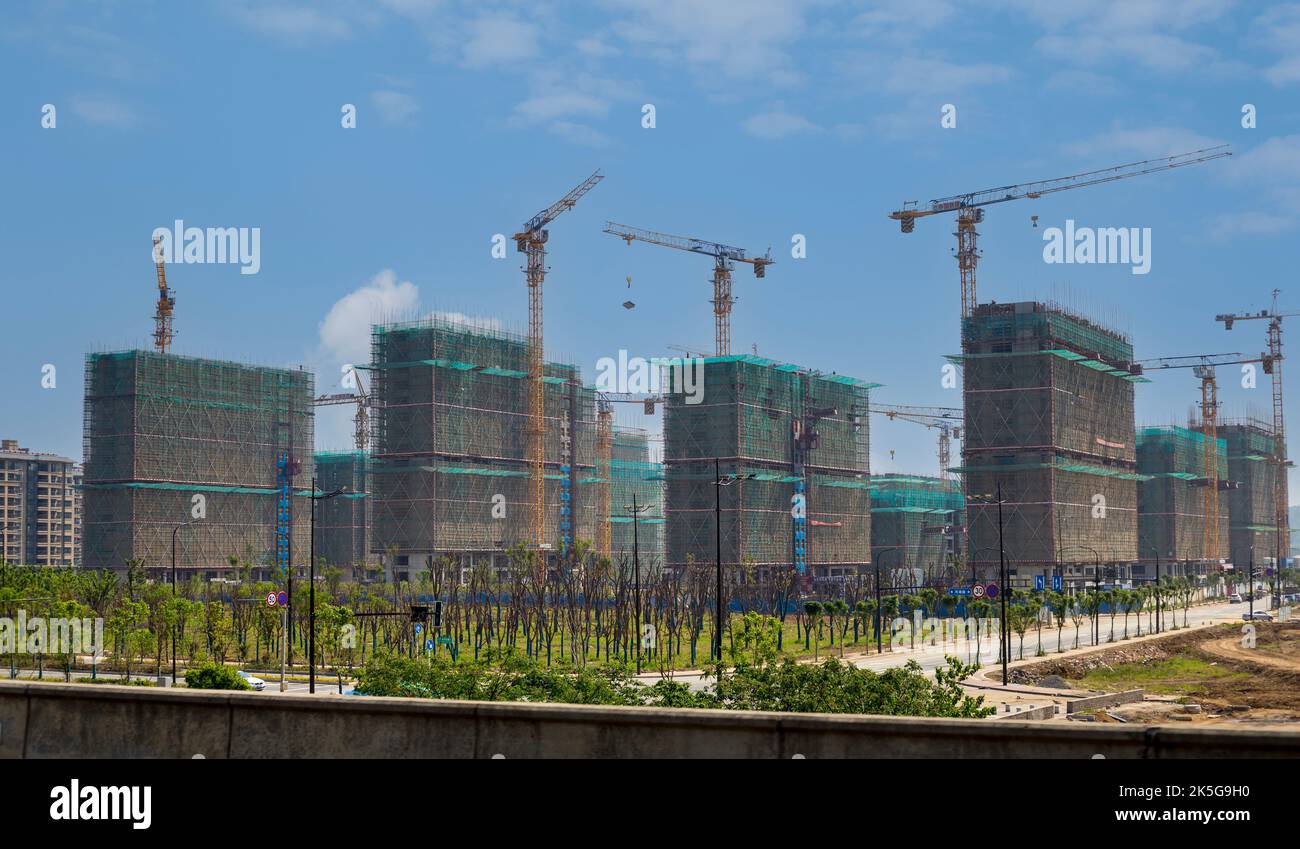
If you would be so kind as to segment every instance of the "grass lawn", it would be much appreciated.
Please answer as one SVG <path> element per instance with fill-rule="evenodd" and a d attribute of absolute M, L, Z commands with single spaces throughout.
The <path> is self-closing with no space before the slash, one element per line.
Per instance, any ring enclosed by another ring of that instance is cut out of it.
<path fill-rule="evenodd" d="M 1236 671 L 1197 658 L 1175 657 L 1149 663 L 1125 663 L 1106 669 L 1094 669 L 1082 678 L 1070 682 L 1084 688 L 1111 691 L 1140 688 L 1152 693 L 1175 695 L 1184 695 L 1197 691 L 1207 682 L 1250 678 L 1248 673 Z"/>

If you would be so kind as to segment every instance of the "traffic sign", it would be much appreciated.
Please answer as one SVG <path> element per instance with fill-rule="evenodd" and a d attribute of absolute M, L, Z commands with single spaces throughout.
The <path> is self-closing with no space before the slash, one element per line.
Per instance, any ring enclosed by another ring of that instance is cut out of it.
<path fill-rule="evenodd" d="M 970 587 L 953 587 L 949 589 L 949 594 L 959 596 L 971 595 L 972 591 Z"/>
<path fill-rule="evenodd" d="M 275 607 L 277 604 L 277 595 L 274 591 L 268 592 L 266 602 L 268 607 Z"/>
<path fill-rule="evenodd" d="M 435 643 L 433 639 L 426 640 L 425 646 L 427 651 L 433 651 L 435 647 Z"/>
<path fill-rule="evenodd" d="M 985 586 L 976 584 L 971 589 L 971 593 L 974 598 L 978 599 L 983 597 L 985 593 Z"/>
<path fill-rule="evenodd" d="M 449 636 L 444 636 L 437 639 L 439 643 L 444 645 L 451 646 L 453 643 L 453 639 Z"/>
<path fill-rule="evenodd" d="M 990 583 L 985 588 L 985 595 L 989 598 L 997 598 L 999 591 L 999 586 L 995 583 Z"/>
<path fill-rule="evenodd" d="M 1035 590 L 1044 590 L 1046 583 L 1046 579 L 1044 575 L 1035 575 Z"/>
<path fill-rule="evenodd" d="M 277 605 L 281 607 L 288 607 L 289 599 L 287 592 L 283 591 L 280 591 L 277 596 Z"/>
<path fill-rule="evenodd" d="M 1052 587 L 1053 591 L 1061 591 L 1063 587 L 1063 577 L 1060 575 L 1052 575 Z"/>
<path fill-rule="evenodd" d="M 415 635 L 418 637 L 423 631 L 423 626 L 419 623 L 415 623 L 414 628 Z"/>

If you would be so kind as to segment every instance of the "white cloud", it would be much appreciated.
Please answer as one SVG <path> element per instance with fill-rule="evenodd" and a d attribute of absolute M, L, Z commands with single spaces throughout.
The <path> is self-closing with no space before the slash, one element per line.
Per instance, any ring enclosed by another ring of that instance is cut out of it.
<path fill-rule="evenodd" d="M 575 42 L 576 49 L 585 56 L 596 58 L 606 58 L 621 55 L 622 50 L 609 44 L 601 38 L 593 37 L 584 37 Z"/>
<path fill-rule="evenodd" d="M 1059 0 L 1002 0 L 1002 5 L 1012 11 L 1024 13 L 1048 31 L 1035 45 L 1038 51 L 1054 59 L 1075 64 L 1100 65 L 1124 60 L 1166 73 L 1200 69 L 1218 64 L 1218 51 L 1193 39 L 1186 31 L 1198 28 L 1206 29 L 1208 35 L 1217 35 L 1207 26 L 1218 21 L 1232 7 L 1232 0 L 1142 0 L 1138 2 L 1091 3 L 1066 3 Z"/>
<path fill-rule="evenodd" d="M 1300 222 L 1296 217 L 1263 212 L 1245 212 L 1219 215 L 1207 221 L 1210 238 L 1222 242 L 1239 235 L 1250 236 L 1273 236 L 1294 230 Z"/>
<path fill-rule="evenodd" d="M 782 105 L 778 105 L 771 110 L 754 115 L 744 121 L 743 127 L 750 135 L 764 139 L 779 139 L 802 133 L 819 132 L 821 128 L 802 116 L 787 112 Z"/>
<path fill-rule="evenodd" d="M 319 336 L 322 352 L 339 364 L 368 362 L 370 349 L 370 330 L 372 324 L 393 318 L 413 314 L 419 302 L 418 288 L 409 281 L 398 281 L 396 273 L 389 268 L 379 272 L 365 284 L 337 301 L 331 308 L 319 326 Z"/>
<path fill-rule="evenodd" d="M 97 95 L 78 95 L 73 97 L 70 103 L 72 112 L 88 124 L 122 129 L 132 126 L 136 120 L 134 112 L 126 105 L 109 95 L 95 94 Z"/>
<path fill-rule="evenodd" d="M 312 6 L 287 4 L 271 5 L 255 5 L 233 7 L 233 14 L 246 26 L 262 35 L 282 40 L 296 46 L 333 43 L 348 38 L 351 34 L 351 26 L 345 18 L 328 13 Z"/>
<path fill-rule="evenodd" d="M 671 63 L 686 63 L 705 73 L 720 72 L 728 77 L 740 79 L 764 79 L 777 84 L 789 84 L 801 78 L 791 71 L 792 61 L 786 50 L 806 30 L 802 12 L 806 4 L 800 0 L 751 0 L 735 3 L 703 3 L 698 0 L 611 0 L 607 5 L 627 12 L 629 16 L 614 23 L 611 28 L 627 42 L 645 49 L 657 59 Z"/>
<path fill-rule="evenodd" d="M 539 29 L 534 25 L 507 14 L 489 14 L 477 18 L 468 25 L 465 39 L 462 49 L 462 59 L 466 66 L 476 68 L 510 64 L 535 57 L 539 52 Z"/>
<path fill-rule="evenodd" d="M 383 122 L 389 125 L 402 125 L 408 123 L 420 109 L 419 105 L 415 98 L 407 94 L 391 90 L 378 90 L 371 94 L 371 101 Z"/>
<path fill-rule="evenodd" d="M 1193 151 L 1219 145 L 1222 141 L 1201 135 L 1192 131 L 1175 127 L 1149 127 L 1141 128 L 1115 129 L 1087 139 L 1065 145 L 1064 151 L 1074 157 L 1091 158 L 1102 153 L 1153 158 Z"/>
<path fill-rule="evenodd" d="M 1265 70 L 1265 77 L 1277 86 L 1300 82 L 1300 4 L 1286 4 L 1268 9 L 1251 24 L 1251 41 L 1281 54 L 1277 62 Z"/>
<path fill-rule="evenodd" d="M 546 128 L 551 133 L 574 143 L 592 147 L 603 147 L 609 143 L 610 139 L 607 135 L 584 124 L 562 120 L 551 122 Z"/>
<path fill-rule="evenodd" d="M 515 106 L 514 111 L 516 116 L 526 121 L 550 121 L 561 117 L 581 115 L 590 116 L 603 116 L 608 113 L 610 106 L 609 102 L 593 94 L 575 90 L 554 89 L 536 94 Z"/>

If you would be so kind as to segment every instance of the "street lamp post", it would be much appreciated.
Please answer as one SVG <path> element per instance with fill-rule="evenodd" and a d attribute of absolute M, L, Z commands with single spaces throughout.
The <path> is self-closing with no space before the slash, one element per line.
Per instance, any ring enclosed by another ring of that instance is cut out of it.
<path fill-rule="evenodd" d="M 642 657 L 645 647 L 641 642 L 643 630 L 642 625 L 642 608 L 640 598 L 639 556 L 638 523 L 638 514 L 649 508 L 649 505 L 638 506 L 635 492 L 632 493 L 632 505 L 624 505 L 624 509 L 630 512 L 632 517 L 634 541 L 634 590 L 636 611 L 634 619 L 637 625 L 637 633 L 635 638 L 637 642 L 636 669 L 638 675 L 641 671 Z"/>
<path fill-rule="evenodd" d="M 177 535 L 181 528 L 194 524 L 193 520 L 176 525 L 173 530 L 171 544 L 171 584 L 174 610 L 178 612 L 175 606 L 175 600 L 177 596 L 177 570 L 176 557 Z M 171 686 L 175 687 L 177 682 L 176 633 L 176 625 L 172 624 L 172 645 L 171 649 L 172 659 L 172 677 Z"/>
<path fill-rule="evenodd" d="M 348 488 L 341 487 L 328 494 L 317 495 L 317 481 L 314 476 L 311 481 L 311 489 L 309 495 L 311 502 L 310 509 L 309 550 L 310 554 L 309 575 L 309 694 L 315 694 L 315 668 L 316 664 L 315 643 L 315 571 L 316 567 L 315 554 L 315 534 L 316 502 L 343 494 Z"/>
<path fill-rule="evenodd" d="M 716 601 L 714 646 L 716 659 L 720 665 L 722 658 L 722 633 L 724 608 L 723 599 L 722 561 L 721 552 L 721 530 L 720 487 L 729 485 L 740 480 L 754 479 L 756 475 L 752 473 L 746 474 L 730 473 L 724 477 L 720 471 L 720 459 L 715 457 L 715 515 L 716 567 Z"/>
<path fill-rule="evenodd" d="M 881 582 L 881 561 L 884 555 L 893 552 L 901 559 L 900 553 L 905 546 L 899 545 L 882 547 L 873 558 L 875 569 L 875 595 L 876 601 L 874 615 L 874 626 L 877 643 L 877 653 L 882 654 L 882 639 Z"/>

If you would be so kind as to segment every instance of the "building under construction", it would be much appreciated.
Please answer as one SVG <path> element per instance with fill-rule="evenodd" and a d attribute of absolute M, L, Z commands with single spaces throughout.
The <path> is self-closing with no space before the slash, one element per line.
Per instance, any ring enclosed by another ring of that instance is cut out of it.
<path fill-rule="evenodd" d="M 339 494 L 317 501 L 315 527 L 317 556 L 325 565 L 337 567 L 356 577 L 362 577 L 368 565 L 378 562 L 378 558 L 370 553 L 371 501 L 368 494 L 369 478 L 369 455 L 362 451 L 316 452 L 314 456 L 317 488 L 322 495 L 343 490 Z"/>
<path fill-rule="evenodd" d="M 132 559 L 151 569 L 170 567 L 174 534 L 177 568 L 215 573 L 228 569 L 232 555 L 260 567 L 306 564 L 309 556 L 307 488 L 312 477 L 313 379 L 310 373 L 136 350 L 88 355 L 85 370 L 84 440 L 84 562 L 87 567 L 121 569 Z"/>
<path fill-rule="evenodd" d="M 689 561 L 712 563 L 716 557 L 715 498 L 720 499 L 721 557 L 724 564 L 752 566 L 758 570 L 792 566 L 808 586 L 811 577 L 835 578 L 869 564 L 871 546 L 868 404 L 869 390 L 876 385 L 842 375 L 822 373 L 753 355 L 733 355 L 703 359 L 702 394 L 691 399 L 671 377 L 682 361 L 666 368 L 665 452 L 666 502 L 666 560 L 669 567 L 682 567 Z M 715 460 L 725 485 L 716 485 Z"/>
<path fill-rule="evenodd" d="M 1223 437 L 1217 438 L 1212 451 L 1207 454 L 1207 435 L 1200 430 L 1175 426 L 1144 427 L 1137 432 L 1137 469 L 1142 478 L 1138 483 L 1138 553 L 1143 563 L 1135 568 L 1135 575 L 1154 577 L 1157 557 L 1161 564 L 1161 576 L 1217 569 L 1220 560 L 1229 556 L 1229 490 L 1215 490 L 1230 480 L 1227 444 Z M 1210 476 L 1206 456 L 1213 456 L 1217 471 Z"/>
<path fill-rule="evenodd" d="M 913 586 L 945 584 L 958 578 L 950 569 L 957 551 L 955 546 L 963 537 L 962 531 L 965 515 L 963 495 L 955 483 L 935 477 L 898 475 L 888 475 L 871 478 L 871 539 L 872 559 L 889 577 L 886 586 Z"/>
<path fill-rule="evenodd" d="M 1237 573 L 1245 573 L 1252 561 L 1258 569 L 1274 564 L 1278 551 L 1278 537 L 1274 503 L 1277 468 L 1274 434 L 1270 424 L 1256 419 L 1246 418 L 1219 425 L 1218 432 L 1226 444 L 1228 476 L 1237 487 L 1227 491 L 1229 514 L 1229 556 Z"/>
<path fill-rule="evenodd" d="M 528 450 L 529 420 L 528 341 L 521 336 L 433 319 L 374 327 L 372 335 L 372 460 L 370 470 L 373 519 L 372 553 L 391 554 L 389 576 L 411 577 L 423 570 L 429 557 L 445 554 L 496 559 L 512 546 L 532 544 L 530 471 Z M 542 549 L 557 557 L 575 537 L 593 539 L 598 507 L 578 480 L 594 476 L 595 393 L 581 385 L 576 366 L 547 362 L 544 371 L 545 495 Z"/>
<path fill-rule="evenodd" d="M 1134 383 L 1147 381 L 1133 363 L 1132 343 L 1126 337 L 1054 305 L 1035 302 L 978 305 L 962 323 L 963 354 L 950 358 L 963 365 L 965 437 L 961 454 L 969 532 L 968 555 L 978 574 L 992 579 L 999 564 L 998 493 L 1000 485 L 1006 558 L 1017 584 L 1027 583 L 1028 576 L 1061 565 L 1066 583 L 1085 581 L 1094 564 L 1131 562 L 1137 558 L 1137 506 L 1134 407 Z"/>
<path fill-rule="evenodd" d="M 649 436 L 644 429 L 616 427 L 613 432 L 609 480 L 611 512 L 611 549 L 615 562 L 632 559 L 634 542 L 633 507 L 637 508 L 635 543 L 642 563 L 664 562 L 664 468 L 662 463 L 651 461 Z"/>

